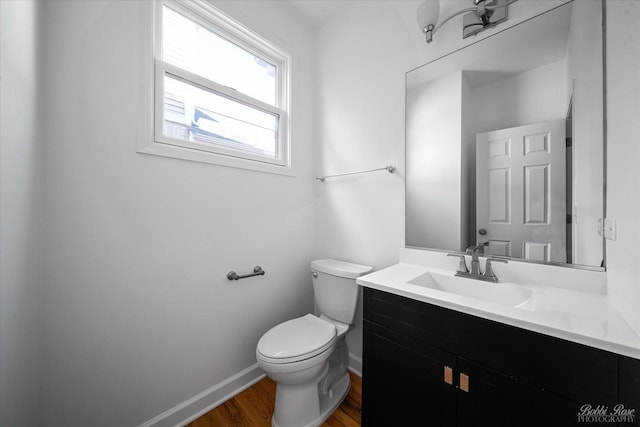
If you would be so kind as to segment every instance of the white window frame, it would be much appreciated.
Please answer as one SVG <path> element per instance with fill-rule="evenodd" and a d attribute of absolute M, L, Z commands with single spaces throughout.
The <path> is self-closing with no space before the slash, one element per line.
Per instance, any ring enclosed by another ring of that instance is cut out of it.
<path fill-rule="evenodd" d="M 252 170 L 294 176 L 291 161 L 290 130 L 290 88 L 291 58 L 289 54 L 244 26 L 238 23 L 203 0 L 164 0 L 144 2 L 146 21 L 143 27 L 149 29 L 143 51 L 153 56 L 150 62 L 146 62 L 142 72 L 147 76 L 145 82 L 152 80 L 152 84 L 146 84 L 146 99 L 151 101 L 150 113 L 145 119 L 145 134 L 138 145 L 138 152 Z M 201 144 L 165 136 L 163 131 L 164 121 L 164 79 L 166 75 L 203 90 L 232 100 L 269 114 L 278 116 L 276 159 L 226 147 Z M 162 61 L 162 14 L 164 4 L 209 30 L 253 54 L 266 60 L 276 66 L 276 87 L 275 106 L 266 103 L 168 63 Z"/>

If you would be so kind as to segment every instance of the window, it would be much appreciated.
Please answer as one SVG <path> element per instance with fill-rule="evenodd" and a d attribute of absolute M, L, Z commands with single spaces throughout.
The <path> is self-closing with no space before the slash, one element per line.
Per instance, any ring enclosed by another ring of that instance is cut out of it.
<path fill-rule="evenodd" d="M 290 174 L 288 111 L 289 103 L 289 56 L 283 51 L 221 13 L 204 1 L 187 2 L 166 0 L 155 4 L 155 46 L 154 127 L 154 146 L 140 151 L 270 172 Z"/>

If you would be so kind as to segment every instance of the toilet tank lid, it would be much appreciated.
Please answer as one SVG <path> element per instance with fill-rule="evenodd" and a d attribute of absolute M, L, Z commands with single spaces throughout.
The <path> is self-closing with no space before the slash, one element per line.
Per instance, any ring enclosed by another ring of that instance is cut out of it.
<path fill-rule="evenodd" d="M 333 259 L 323 259 L 319 260 L 311 261 L 311 269 L 332 275 L 347 278 L 357 278 L 372 271 L 373 267 L 351 263 Z"/>

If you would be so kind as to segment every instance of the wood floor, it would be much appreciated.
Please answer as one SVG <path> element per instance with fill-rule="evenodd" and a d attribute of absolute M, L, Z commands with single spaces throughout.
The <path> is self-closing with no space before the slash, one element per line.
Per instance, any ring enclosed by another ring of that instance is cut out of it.
<path fill-rule="evenodd" d="M 271 379 L 267 377 L 241 393 L 186 426 L 187 427 L 224 427 L 228 426 L 255 427 L 270 427 L 274 406 L 276 385 Z M 323 423 L 321 427 L 359 427 L 361 422 L 361 378 L 349 372 L 351 379 L 351 387 L 347 396 L 338 409 Z"/>

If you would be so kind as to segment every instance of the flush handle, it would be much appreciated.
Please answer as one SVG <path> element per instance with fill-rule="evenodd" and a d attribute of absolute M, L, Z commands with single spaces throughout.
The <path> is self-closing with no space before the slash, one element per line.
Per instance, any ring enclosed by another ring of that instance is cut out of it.
<path fill-rule="evenodd" d="M 313 278 L 317 278 L 318 277 L 318 273 L 316 271 L 312 271 L 311 274 Z"/>
<path fill-rule="evenodd" d="M 450 385 L 453 385 L 453 372 L 452 368 L 448 366 L 444 366 L 444 382 Z"/>
<path fill-rule="evenodd" d="M 465 392 L 469 392 L 469 376 L 463 373 L 460 373 L 459 386 L 460 389 Z"/>

